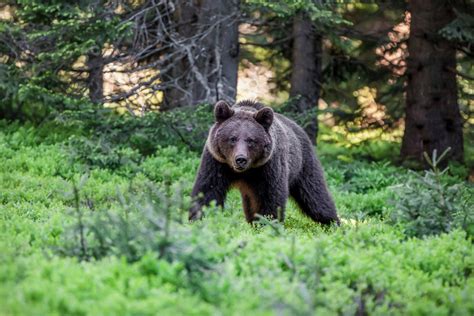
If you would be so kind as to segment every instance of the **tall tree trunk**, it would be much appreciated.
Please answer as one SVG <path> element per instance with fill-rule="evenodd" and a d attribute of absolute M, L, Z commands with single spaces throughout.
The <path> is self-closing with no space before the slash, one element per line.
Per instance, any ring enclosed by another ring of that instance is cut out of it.
<path fill-rule="evenodd" d="M 227 0 L 217 1 L 209 0 L 193 1 L 177 0 L 174 15 L 174 21 L 176 33 L 175 43 L 182 43 L 174 46 L 172 52 L 178 57 L 172 60 L 173 66 L 163 74 L 163 80 L 170 83 L 169 88 L 165 89 L 165 98 L 161 109 L 165 110 L 188 105 L 195 105 L 201 103 L 213 103 L 221 99 L 234 102 L 236 95 L 239 45 L 238 38 L 239 0 Z"/>
<path fill-rule="evenodd" d="M 183 52 L 183 48 L 176 43 L 187 38 L 191 38 L 197 31 L 197 26 L 199 15 L 199 7 L 197 1 L 179 0 L 173 1 L 175 9 L 170 19 L 168 27 L 171 34 L 176 34 L 176 36 L 170 35 L 172 46 L 167 52 L 168 55 L 174 55 L 163 65 L 168 70 L 159 70 L 162 72 L 161 77 L 167 88 L 164 89 L 164 100 L 159 109 L 164 111 L 187 105 L 192 93 L 189 88 L 188 79 L 190 68 L 189 61 L 185 52 Z M 191 43 L 186 43 L 186 45 L 191 45 Z"/>
<path fill-rule="evenodd" d="M 87 85 L 89 92 L 89 97 L 92 102 L 97 103 L 101 103 L 104 97 L 103 88 L 103 70 L 104 66 L 102 57 L 101 52 L 95 53 L 97 52 L 92 52 L 88 54 L 87 63 L 88 72 L 89 72 L 87 80 Z"/>
<path fill-rule="evenodd" d="M 304 127 L 312 142 L 315 144 L 318 130 L 318 124 L 316 110 L 312 113 L 308 111 L 317 107 L 320 94 L 322 66 L 321 60 L 322 56 L 322 37 L 316 31 L 311 20 L 303 11 L 294 16 L 292 33 L 293 39 L 291 81 L 290 98 L 294 98 L 292 106 L 294 111 L 301 113 L 307 113 L 311 116 Z"/>
<path fill-rule="evenodd" d="M 221 54 L 216 62 L 218 62 L 219 70 L 215 79 L 216 85 L 215 92 L 216 90 L 215 100 L 225 100 L 231 103 L 236 101 L 239 56 L 239 33 L 238 29 L 239 25 L 239 12 L 240 0 L 225 0 L 221 1 L 213 1 L 219 4 L 218 10 L 220 18 L 227 17 L 224 21 L 220 22 L 217 37 L 217 42 L 218 48 L 216 51 L 216 55 Z"/>
<path fill-rule="evenodd" d="M 406 113 L 405 129 L 400 156 L 404 159 L 413 159 L 424 163 L 423 152 L 430 154 L 436 149 L 439 153 L 443 152 L 446 148 L 451 147 L 449 159 L 463 161 L 463 143 L 462 122 L 457 99 L 457 91 L 456 76 L 452 71 L 456 66 L 455 48 L 446 40 L 438 35 L 438 31 L 452 21 L 454 17 L 452 6 L 449 1 L 435 0 L 411 0 L 410 5 L 411 18 L 410 35 L 408 43 L 407 78 Z"/>

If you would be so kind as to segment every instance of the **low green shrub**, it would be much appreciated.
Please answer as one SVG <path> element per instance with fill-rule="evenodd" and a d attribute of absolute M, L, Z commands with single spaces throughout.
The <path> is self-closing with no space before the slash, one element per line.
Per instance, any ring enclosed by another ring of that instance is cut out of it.
<path fill-rule="evenodd" d="M 160 260 L 164 260 L 172 264 L 180 264 L 185 271 L 191 282 L 195 282 L 196 274 L 203 273 L 210 270 L 215 261 L 212 254 L 218 252 L 219 246 L 212 238 L 188 225 L 183 225 L 187 220 L 187 211 L 191 205 L 189 195 L 183 195 L 181 184 L 175 184 L 167 190 L 161 190 L 152 182 L 141 183 L 136 187 L 131 183 L 126 192 L 117 191 L 117 198 L 118 204 L 114 204 L 110 209 L 97 209 L 93 200 L 82 198 L 81 191 L 88 178 L 84 175 L 77 184 L 73 184 L 71 190 L 67 195 L 71 202 L 70 218 L 65 218 L 66 226 L 61 234 L 61 238 L 53 247 L 54 251 L 63 256 L 75 257 L 86 261 L 103 259 L 108 256 L 114 256 L 124 258 L 129 262 L 137 262 L 148 256 L 149 260 L 153 257 Z M 151 265 L 142 267 L 152 274 Z"/>
<path fill-rule="evenodd" d="M 208 105 L 202 105 L 194 108 L 189 107 L 162 113 L 149 113 L 142 117 L 138 117 L 127 114 L 120 115 L 110 110 L 88 110 L 65 112 L 55 120 L 70 129 L 77 129 L 78 133 L 69 137 L 66 148 L 70 153 L 72 159 L 80 161 L 91 168 L 104 168 L 129 172 L 137 171 L 137 167 L 144 158 L 154 154 L 163 147 L 175 146 L 181 150 L 196 152 L 201 152 L 213 119 L 212 110 Z"/>
<path fill-rule="evenodd" d="M 123 169 L 130 170 L 135 170 L 142 159 L 142 155 L 137 150 L 130 147 L 111 143 L 104 137 L 90 140 L 88 137 L 80 136 L 72 136 L 68 141 L 66 147 L 70 155 L 72 160 L 78 160 L 88 166 L 113 170 Z"/>
<path fill-rule="evenodd" d="M 425 153 L 425 157 L 432 169 L 425 171 L 423 175 L 413 172 L 411 177 L 408 177 L 404 183 L 393 187 L 396 195 L 392 202 L 394 209 L 391 216 L 393 222 L 402 224 L 406 233 L 410 236 L 423 236 L 435 234 L 445 233 L 457 228 L 463 228 L 470 234 L 474 234 L 474 188 L 461 182 L 452 184 L 450 178 L 446 178 L 449 168 L 448 167 L 443 170 L 439 169 L 439 164 L 448 151 L 448 149 L 441 156 L 437 157 L 436 149 L 430 159 Z"/>
<path fill-rule="evenodd" d="M 139 159 L 133 165 L 126 163 L 115 169 L 97 164 L 91 167 L 82 159 L 74 159 L 64 142 L 41 142 L 34 128 L 27 132 L 12 126 L 0 130 L 0 303 L 0 315 L 58 314 L 75 315 L 121 314 L 128 315 L 238 315 L 243 314 L 278 315 L 354 315 L 472 315 L 474 311 L 474 254 L 471 237 L 463 229 L 454 228 L 443 234 L 407 238 L 406 231 L 412 221 L 393 223 L 381 215 L 390 214 L 395 206 L 388 203 L 393 187 L 415 181 L 417 175 L 387 163 L 330 159 L 322 147 L 320 151 L 330 187 L 342 219 L 342 226 L 325 229 L 303 216 L 292 200 L 288 203 L 285 222 L 281 223 L 263 219 L 259 226 L 245 223 L 239 191 L 231 190 L 224 209 L 209 208 L 203 221 L 188 223 L 186 213 L 191 187 L 199 162 L 198 155 L 185 147 L 161 146 L 147 156 L 126 145 Z M 439 179 L 446 188 L 458 183 L 459 191 L 469 194 L 470 187 L 458 177 L 444 173 Z M 76 195 L 71 188 L 71 183 L 76 183 Z M 87 182 L 82 176 L 89 168 Z"/>
<path fill-rule="evenodd" d="M 175 146 L 194 151 L 201 151 L 207 135 L 209 128 L 213 122 L 212 106 L 205 104 L 193 107 L 185 107 L 165 112 L 150 112 L 142 116 L 135 116 L 127 113 L 119 114 L 110 109 L 84 109 L 80 111 L 66 111 L 56 118 L 56 122 L 82 130 L 91 141 L 103 140 L 112 145 L 128 146 L 146 156 L 153 154 L 158 146 Z"/>

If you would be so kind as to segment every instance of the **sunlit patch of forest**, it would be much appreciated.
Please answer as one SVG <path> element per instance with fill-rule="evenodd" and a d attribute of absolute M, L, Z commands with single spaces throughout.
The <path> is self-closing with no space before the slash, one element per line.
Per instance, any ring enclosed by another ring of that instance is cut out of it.
<path fill-rule="evenodd" d="M 0 315 L 373 315 L 474 315 L 474 63 L 474 8 L 469 1 L 387 1 L 248 0 L 198 1 L 176 0 L 69 1 L 9 0 L 0 2 Z M 263 216 L 251 224 L 245 221 L 240 193 L 232 188 L 222 209 L 214 201 L 204 207 L 202 220 L 190 222 L 187 214 L 193 203 L 192 189 L 210 126 L 215 123 L 213 108 L 220 99 L 232 103 L 247 99 L 259 101 L 300 124 L 314 144 L 342 224 L 323 226 L 306 217 L 292 199 L 287 203 L 285 221 Z"/>

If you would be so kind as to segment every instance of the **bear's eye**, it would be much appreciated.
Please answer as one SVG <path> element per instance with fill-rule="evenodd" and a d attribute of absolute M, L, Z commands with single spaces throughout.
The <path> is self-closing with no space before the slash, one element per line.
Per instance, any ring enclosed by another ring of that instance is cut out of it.
<path fill-rule="evenodd" d="M 233 144 L 237 142 L 237 137 L 233 136 L 234 137 L 230 137 L 229 141 L 231 141 L 229 142 Z"/>
<path fill-rule="evenodd" d="M 250 145 L 252 145 L 256 143 L 257 142 L 253 139 L 248 138 L 247 140 L 246 138 L 246 142 Z"/>

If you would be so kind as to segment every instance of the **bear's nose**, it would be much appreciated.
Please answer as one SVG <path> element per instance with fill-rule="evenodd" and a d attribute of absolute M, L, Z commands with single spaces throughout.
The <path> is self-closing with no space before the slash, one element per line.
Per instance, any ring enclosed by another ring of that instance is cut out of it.
<path fill-rule="evenodd" d="M 245 167 L 248 161 L 248 159 L 244 156 L 237 156 L 235 160 L 236 163 L 238 167 L 243 167 L 241 168 Z"/>

